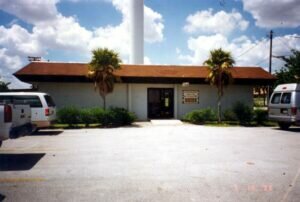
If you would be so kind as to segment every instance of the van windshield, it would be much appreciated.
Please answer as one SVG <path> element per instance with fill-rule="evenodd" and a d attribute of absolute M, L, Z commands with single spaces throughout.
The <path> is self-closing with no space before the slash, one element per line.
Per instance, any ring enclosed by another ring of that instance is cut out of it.
<path fill-rule="evenodd" d="M 51 96 L 47 95 L 44 96 L 47 103 L 48 107 L 55 107 L 56 106 Z"/>

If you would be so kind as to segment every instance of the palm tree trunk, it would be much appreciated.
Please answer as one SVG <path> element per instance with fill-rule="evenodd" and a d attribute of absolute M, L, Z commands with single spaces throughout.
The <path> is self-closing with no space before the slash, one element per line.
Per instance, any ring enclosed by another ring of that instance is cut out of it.
<path fill-rule="evenodd" d="M 222 88 L 222 76 L 221 67 L 219 67 L 218 82 L 218 123 L 221 123 L 221 104 Z"/>
<path fill-rule="evenodd" d="M 103 107 L 105 111 L 106 109 L 106 96 L 103 96 Z"/>
<path fill-rule="evenodd" d="M 218 110 L 218 123 L 221 123 L 221 96 L 218 92 L 218 102 L 217 106 Z"/>

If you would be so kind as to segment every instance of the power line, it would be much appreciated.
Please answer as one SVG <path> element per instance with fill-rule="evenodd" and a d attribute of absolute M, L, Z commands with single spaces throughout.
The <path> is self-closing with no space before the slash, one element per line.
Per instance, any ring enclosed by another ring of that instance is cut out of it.
<path fill-rule="evenodd" d="M 258 43 L 256 44 L 245 51 L 241 54 L 236 57 L 237 58 L 238 58 L 244 55 L 254 48 L 260 44 L 261 43 Z"/>
<path fill-rule="evenodd" d="M 254 65 L 257 66 L 269 59 L 268 57 L 270 56 L 266 55 L 268 56 L 264 57 L 265 58 L 256 64 Z"/>
<path fill-rule="evenodd" d="M 289 45 L 289 40 L 291 40 L 291 38 L 298 39 L 300 39 L 300 36 L 291 36 L 290 34 L 289 38 L 277 36 L 276 39 L 279 39 L 280 43 L 284 46 L 285 46 L 285 47 L 289 52 L 293 49 L 298 50 L 298 49 Z M 286 42 L 283 40 L 284 38 L 286 41 Z"/>
<path fill-rule="evenodd" d="M 284 42 L 280 37 L 277 37 L 278 40 L 279 38 L 280 43 L 284 45 L 287 49 L 289 51 L 292 49 L 294 48 L 292 48 L 288 45 L 285 43 Z"/>
<path fill-rule="evenodd" d="M 290 49 L 291 51 L 293 49 L 298 51 L 300 50 L 295 47 L 291 47 L 288 42 L 287 44 L 285 43 L 283 44 L 286 44 Z M 289 40 L 288 38 L 284 38 L 283 36 L 284 39 Z M 294 36 L 293 38 L 295 38 Z M 282 39 L 281 37 L 280 39 Z M 300 37 L 299 38 L 300 40 Z"/>

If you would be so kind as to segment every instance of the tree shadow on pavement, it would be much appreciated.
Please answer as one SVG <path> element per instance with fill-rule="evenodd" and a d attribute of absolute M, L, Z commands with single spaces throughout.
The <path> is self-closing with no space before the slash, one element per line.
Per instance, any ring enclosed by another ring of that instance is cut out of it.
<path fill-rule="evenodd" d="M 32 136 L 56 136 L 64 132 L 62 131 L 64 130 L 40 130 L 42 131 L 35 132 L 29 135 Z"/>
<path fill-rule="evenodd" d="M 46 153 L 28 153 L 26 154 L 0 154 L 0 171 L 18 171 L 29 170 L 34 167 L 37 163 L 45 154 Z"/>
<path fill-rule="evenodd" d="M 273 129 L 281 131 L 290 132 L 299 133 L 300 135 L 300 127 L 293 127 L 291 128 L 287 129 L 289 130 L 282 130 L 279 128 L 275 128 Z"/>
<path fill-rule="evenodd" d="M 4 200 L 6 197 L 4 195 L 0 194 L 0 202 L 4 201 Z"/>

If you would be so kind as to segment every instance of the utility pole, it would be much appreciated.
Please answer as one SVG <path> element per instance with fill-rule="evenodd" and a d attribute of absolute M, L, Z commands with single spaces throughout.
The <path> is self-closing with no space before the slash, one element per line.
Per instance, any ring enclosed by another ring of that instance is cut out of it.
<path fill-rule="evenodd" d="M 270 30 L 269 38 L 270 42 L 269 57 L 269 73 L 272 74 L 272 44 L 273 36 L 273 32 L 274 31 Z M 269 102 L 271 91 L 271 89 L 269 85 L 267 87 L 267 105 Z"/>
<path fill-rule="evenodd" d="M 272 46 L 273 36 L 273 32 L 271 29 L 269 37 L 270 41 L 270 45 L 269 58 L 269 72 L 271 75 L 272 71 Z"/>

